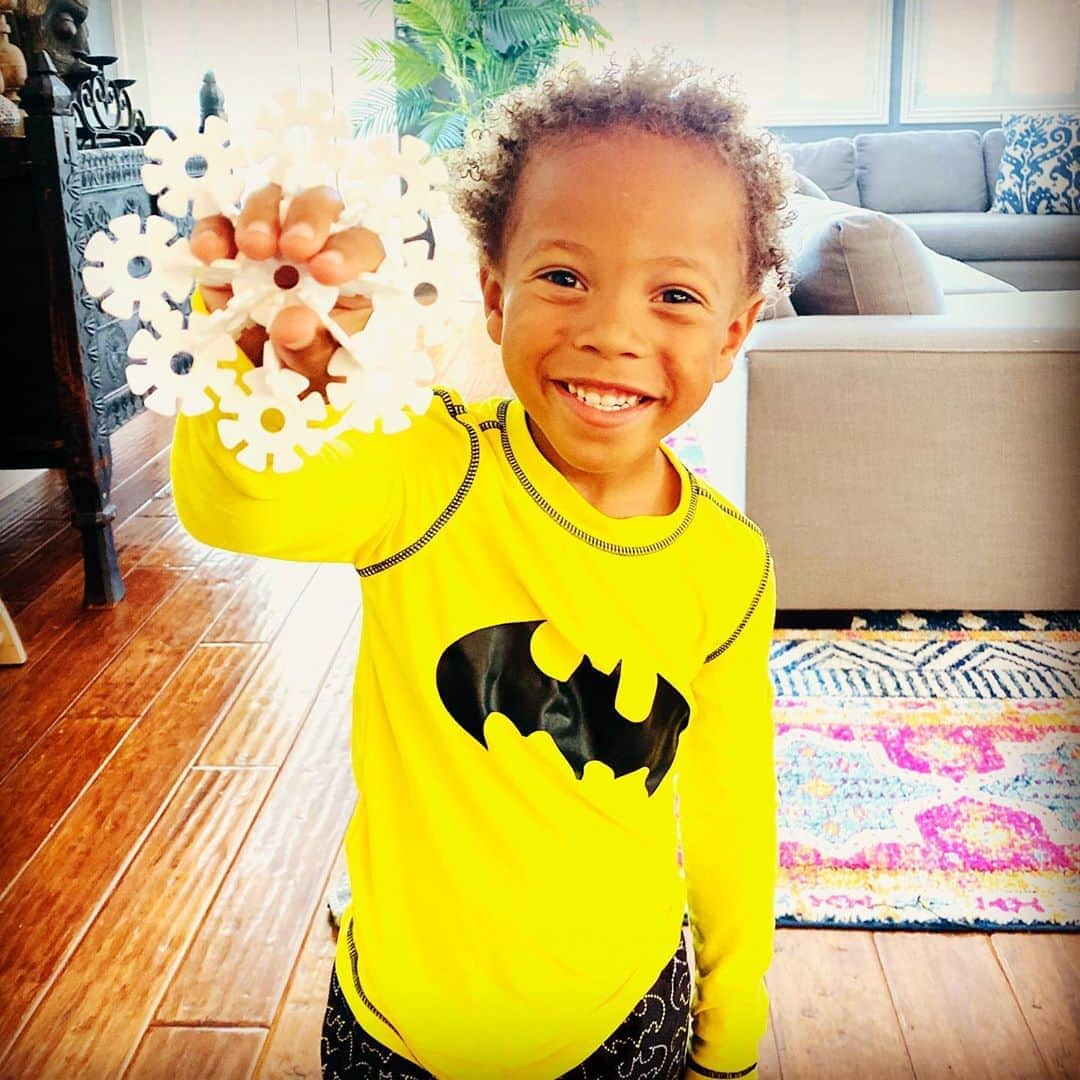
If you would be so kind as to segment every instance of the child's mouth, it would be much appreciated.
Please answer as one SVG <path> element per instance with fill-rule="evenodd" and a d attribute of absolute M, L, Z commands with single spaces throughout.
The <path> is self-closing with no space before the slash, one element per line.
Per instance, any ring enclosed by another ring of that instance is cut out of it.
<path fill-rule="evenodd" d="M 601 405 L 592 405 L 583 400 L 569 388 L 568 384 L 556 381 L 560 396 L 568 401 L 570 408 L 580 417 L 590 423 L 605 427 L 616 426 L 640 415 L 655 399 L 642 396 L 637 403 L 605 408 Z"/>

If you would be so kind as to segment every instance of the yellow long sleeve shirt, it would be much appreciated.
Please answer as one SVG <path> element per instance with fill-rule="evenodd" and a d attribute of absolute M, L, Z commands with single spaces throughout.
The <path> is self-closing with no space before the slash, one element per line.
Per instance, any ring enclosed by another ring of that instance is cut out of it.
<path fill-rule="evenodd" d="M 334 967 L 358 1023 L 380 1042 L 439 1077 L 552 1080 L 588 1057 L 622 1022 L 676 952 L 688 903 L 697 972 L 689 1066 L 707 1077 L 753 1076 L 769 1008 L 764 976 L 772 958 L 777 841 L 769 648 L 775 613 L 775 577 L 767 544 L 758 527 L 663 448 L 682 478 L 681 500 L 672 515 L 614 519 L 593 508 L 539 452 L 515 398 L 465 404 L 454 391 L 436 386 L 429 409 L 399 434 L 343 433 L 291 474 L 256 473 L 239 464 L 217 437 L 218 411 L 177 420 L 170 464 L 179 518 L 195 537 L 216 547 L 280 559 L 348 562 L 357 568 L 364 618 L 355 681 L 351 754 L 359 800 L 344 837 L 352 898 L 343 916 Z M 676 790 L 684 865 L 677 862 Z"/>

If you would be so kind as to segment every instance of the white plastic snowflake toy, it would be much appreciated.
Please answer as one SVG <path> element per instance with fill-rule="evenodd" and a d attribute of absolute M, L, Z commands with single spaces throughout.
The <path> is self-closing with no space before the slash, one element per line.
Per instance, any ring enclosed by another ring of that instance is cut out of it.
<path fill-rule="evenodd" d="M 206 120 L 204 132 L 194 133 L 185 140 L 175 139 L 161 129 L 156 130 L 146 143 L 145 152 L 148 161 L 141 169 L 142 182 L 149 193 L 158 196 L 158 205 L 166 213 L 175 217 L 184 217 L 188 211 L 189 202 L 193 204 L 191 212 L 195 217 L 234 212 L 245 184 L 239 171 L 244 159 L 238 148 L 230 145 L 227 124 L 219 117 L 211 115 Z"/>
<path fill-rule="evenodd" d="M 180 311 L 171 310 L 154 321 L 153 327 L 157 337 L 147 328 L 140 329 L 129 344 L 128 357 L 137 362 L 129 365 L 126 370 L 128 383 L 133 392 L 145 395 L 148 408 L 170 416 L 178 410 L 188 415 L 196 415 L 212 408 L 214 403 L 207 391 L 212 390 L 220 397 L 234 381 L 234 372 L 218 367 L 218 360 L 234 355 L 235 347 L 231 337 L 220 331 L 216 332 L 206 316 L 193 315 L 187 327 Z M 179 371 L 185 360 L 191 360 L 187 371 Z"/>
<path fill-rule="evenodd" d="M 144 221 L 136 212 L 110 220 L 109 232 L 100 231 L 91 236 L 85 248 L 85 259 L 88 264 L 83 269 L 83 277 L 87 290 L 98 299 L 104 311 L 118 318 L 131 318 L 136 302 L 140 320 L 149 324 L 172 310 L 168 300 L 176 304 L 182 304 L 192 291 L 194 273 L 198 265 L 185 238 L 179 237 L 175 225 L 163 218 L 151 216 Z"/>
<path fill-rule="evenodd" d="M 321 395 L 310 393 L 301 400 L 300 395 L 309 387 L 309 381 L 300 373 L 278 366 L 272 347 L 268 341 L 264 348 L 263 366 L 246 372 L 238 384 L 228 387 L 221 397 L 221 412 L 236 414 L 219 421 L 219 433 L 225 446 L 231 450 L 244 443 L 237 456 L 240 463 L 256 471 L 263 471 L 271 460 L 275 471 L 283 472 L 296 470 L 303 464 L 296 447 L 304 449 L 309 454 L 315 453 L 326 437 L 316 426 L 326 418 L 326 407 Z"/>
<path fill-rule="evenodd" d="M 128 383 L 153 411 L 193 415 L 211 408 L 215 398 L 226 417 L 217 424 L 223 442 L 249 469 L 295 470 L 328 439 L 345 429 L 399 431 L 429 405 L 434 374 L 429 355 L 417 346 L 435 347 L 465 330 L 479 299 L 474 256 L 460 222 L 450 211 L 445 191 L 447 170 L 424 142 L 411 136 L 353 141 L 348 120 L 325 93 L 302 97 L 290 90 L 259 114 L 247 143 L 236 140 L 224 120 L 209 117 L 204 132 L 175 138 L 157 131 L 148 143 L 142 181 L 163 212 L 174 216 L 222 214 L 235 225 L 245 196 L 271 181 L 282 185 L 281 221 L 298 191 L 325 183 L 339 190 L 345 206 L 332 232 L 360 225 L 378 234 L 387 254 L 379 270 L 334 287 L 318 283 L 302 262 L 236 256 L 205 265 L 196 259 L 169 219 L 134 214 L 115 219 L 89 240 L 82 274 L 87 289 L 110 315 L 127 319 L 136 312 L 145 327 L 131 339 Z M 304 376 L 283 367 L 267 341 L 261 366 L 239 377 L 233 365 L 235 334 L 253 322 L 268 328 L 282 308 L 301 304 L 313 311 L 340 345 L 330 364 L 327 397 L 343 418 L 328 427 L 326 404 Z M 350 336 L 329 316 L 342 296 L 370 296 L 374 310 L 365 330 Z M 184 316 L 180 310 L 196 285 L 229 287 L 233 294 L 225 307 L 209 316 Z M 414 240 L 430 228 L 438 256 L 429 259 L 427 240 Z"/>

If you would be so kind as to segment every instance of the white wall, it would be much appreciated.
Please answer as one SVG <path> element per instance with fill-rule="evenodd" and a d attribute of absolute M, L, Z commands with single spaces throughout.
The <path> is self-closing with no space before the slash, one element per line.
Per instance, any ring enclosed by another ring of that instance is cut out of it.
<path fill-rule="evenodd" d="M 259 107 L 290 86 L 332 91 L 344 110 L 364 89 L 354 73 L 353 53 L 361 38 L 392 36 L 392 4 L 387 0 L 372 13 L 362 9 L 356 0 L 170 0 L 113 0 L 113 21 L 121 72 L 139 80 L 132 93 L 151 123 L 167 125 L 179 134 L 198 125 L 199 92 L 204 72 L 213 70 L 225 95 L 225 107 L 231 122 L 241 126 L 253 118 Z"/>

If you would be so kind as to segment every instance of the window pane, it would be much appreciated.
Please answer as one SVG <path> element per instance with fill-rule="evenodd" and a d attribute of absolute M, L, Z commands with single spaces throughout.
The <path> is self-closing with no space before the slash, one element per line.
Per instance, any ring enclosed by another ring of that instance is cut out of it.
<path fill-rule="evenodd" d="M 931 98 L 981 97 L 990 94 L 993 88 L 994 47 L 998 1 L 994 0 L 967 0 L 959 4 L 954 0 L 930 0 L 925 5 L 924 21 L 920 29 L 925 39 L 925 58 L 921 80 L 924 93 Z"/>
<path fill-rule="evenodd" d="M 901 122 L 1000 119 L 1001 112 L 1012 109 L 1050 109 L 1075 107 L 1080 97 L 1080 4 L 1073 0 L 928 0 L 907 0 L 907 10 Z"/>
<path fill-rule="evenodd" d="M 693 0 L 660 3 L 655 0 L 600 0 L 590 12 L 614 35 L 610 49 L 620 61 L 635 50 L 647 55 L 656 44 L 671 44 L 677 53 L 738 76 L 748 99 L 756 124 L 872 122 L 887 120 L 888 59 L 891 7 L 889 0 Z"/>
<path fill-rule="evenodd" d="M 1014 4 L 1011 23 L 1011 63 L 1008 70 L 1008 81 L 1015 94 L 1069 95 L 1075 86 L 1077 75 L 1077 58 L 1080 54 L 1080 6 L 1073 0 L 1030 0 L 1024 4 Z"/>

